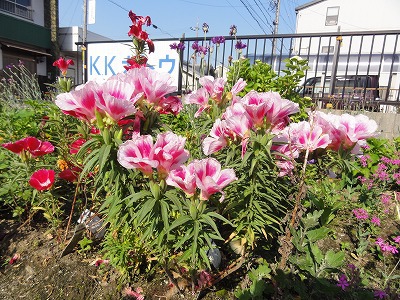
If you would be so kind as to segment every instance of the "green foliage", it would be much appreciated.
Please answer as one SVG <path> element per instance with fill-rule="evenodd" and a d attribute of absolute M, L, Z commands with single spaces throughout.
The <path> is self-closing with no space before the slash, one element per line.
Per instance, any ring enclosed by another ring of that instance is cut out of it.
<path fill-rule="evenodd" d="M 242 160 L 241 153 L 241 148 L 238 146 L 233 146 L 225 152 L 223 151 L 216 156 L 220 161 L 224 161 L 227 166 L 234 168 L 238 179 L 237 183 L 227 188 L 228 195 L 224 203 L 224 214 L 229 215 L 232 222 L 237 225 L 234 235 L 235 239 L 244 237 L 248 246 L 252 248 L 256 245 L 261 236 L 267 239 L 274 237 L 283 229 L 280 227 L 281 221 L 290 206 L 290 202 L 287 196 L 290 192 L 290 186 L 283 180 L 276 180 L 277 172 L 271 155 L 272 135 L 259 133 L 258 135 L 254 133 L 250 137 L 246 153 Z"/>
<path fill-rule="evenodd" d="M 29 70 L 22 64 L 8 66 L 4 69 L 3 69 L 0 80 L 0 109 L 5 106 L 18 107 L 23 106 L 23 101 L 28 100 L 40 100 L 42 97 L 39 85 L 35 74 L 31 74 Z"/>
<path fill-rule="evenodd" d="M 319 247 L 317 242 L 327 237 L 331 231 L 328 227 L 320 226 L 320 219 L 324 212 L 323 210 L 319 211 L 313 211 L 313 213 L 308 213 L 305 217 L 301 219 L 301 226 L 296 230 L 292 230 L 293 237 L 292 241 L 297 251 L 289 260 L 298 267 L 301 271 L 311 275 L 312 276 L 318 278 L 326 275 L 326 273 L 335 272 L 344 262 L 344 252 L 334 252 L 333 250 L 329 250 L 324 254 Z"/>
<path fill-rule="evenodd" d="M 87 238 L 88 237 L 85 237 L 77 243 L 79 243 L 79 248 L 78 252 L 81 253 L 83 253 L 91 250 L 93 246 L 92 247 L 93 242 L 92 240 Z"/>
<path fill-rule="evenodd" d="M 272 279 L 271 272 L 272 271 L 269 267 L 268 263 L 266 261 L 262 261 L 257 268 L 253 268 L 249 271 L 247 276 L 251 283 L 249 287 L 244 289 L 238 289 L 235 293 L 235 297 L 240 300 L 246 300 L 251 299 L 258 300 L 266 299 L 266 297 L 271 291 L 271 287 L 267 284 L 265 280 L 269 280 Z"/>

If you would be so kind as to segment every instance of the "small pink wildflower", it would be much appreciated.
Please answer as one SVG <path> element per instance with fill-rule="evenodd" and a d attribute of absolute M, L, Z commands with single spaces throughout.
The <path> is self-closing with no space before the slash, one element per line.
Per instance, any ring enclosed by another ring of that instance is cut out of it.
<path fill-rule="evenodd" d="M 393 239 L 396 243 L 400 244 L 400 235 L 398 236 L 393 238 Z"/>
<path fill-rule="evenodd" d="M 132 297 L 137 300 L 144 300 L 144 295 L 140 294 L 144 291 L 139 287 L 134 290 L 133 291 L 131 287 L 128 287 L 124 289 L 124 294 L 127 296 Z"/>
<path fill-rule="evenodd" d="M 368 212 L 365 210 L 361 208 L 356 208 L 358 209 L 353 209 L 353 211 L 352 211 L 357 219 L 362 220 L 368 219 Z"/>
<path fill-rule="evenodd" d="M 363 167 L 367 167 L 368 165 L 368 161 L 370 158 L 370 156 L 368 155 L 362 155 L 360 158 L 360 162 Z"/>
<path fill-rule="evenodd" d="M 390 204 L 391 200 L 391 195 L 389 194 L 381 194 L 381 200 L 382 204 L 386 205 Z"/>
<path fill-rule="evenodd" d="M 109 260 L 97 259 L 94 264 L 95 264 L 96 267 L 98 267 L 103 264 L 106 265 L 110 264 L 109 263 Z"/>
<path fill-rule="evenodd" d="M 339 278 L 337 285 L 338 286 L 341 288 L 342 288 L 343 291 L 347 289 L 346 288 L 350 285 L 345 274 L 342 274 Z"/>
<path fill-rule="evenodd" d="M 9 264 L 13 264 L 18 260 L 20 259 L 20 254 L 16 253 L 17 254 L 13 254 L 15 255 L 10 259 Z"/>
<path fill-rule="evenodd" d="M 386 157 L 382 157 L 380 160 L 384 163 L 389 164 L 391 163 L 391 160 L 390 159 Z"/>
<path fill-rule="evenodd" d="M 380 290 L 376 290 L 374 293 L 374 297 L 380 299 L 386 299 L 384 298 L 388 296 L 384 291 Z"/>
<path fill-rule="evenodd" d="M 380 218 L 376 216 L 373 216 L 371 220 L 371 223 L 376 224 L 374 225 L 380 226 L 381 222 L 380 224 Z"/>
<path fill-rule="evenodd" d="M 378 237 L 376 240 L 375 244 L 379 246 L 384 255 L 389 254 L 397 254 L 398 252 L 397 248 L 394 246 L 386 242 L 381 238 Z"/>

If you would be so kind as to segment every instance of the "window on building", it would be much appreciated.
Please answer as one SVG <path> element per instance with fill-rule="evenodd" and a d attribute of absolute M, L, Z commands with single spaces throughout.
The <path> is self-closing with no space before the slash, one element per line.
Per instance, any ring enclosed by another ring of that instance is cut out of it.
<path fill-rule="evenodd" d="M 31 0 L 0 0 L 0 11 L 2 11 L 22 17 L 27 19 L 32 20 L 32 15 Z"/>
<path fill-rule="evenodd" d="M 16 4 L 17 4 L 28 7 L 31 6 L 31 0 L 15 0 Z"/>
<path fill-rule="evenodd" d="M 338 24 L 339 8 L 341 7 L 337 6 L 335 7 L 328 7 L 327 9 L 325 25 L 328 26 L 333 26 Z"/>

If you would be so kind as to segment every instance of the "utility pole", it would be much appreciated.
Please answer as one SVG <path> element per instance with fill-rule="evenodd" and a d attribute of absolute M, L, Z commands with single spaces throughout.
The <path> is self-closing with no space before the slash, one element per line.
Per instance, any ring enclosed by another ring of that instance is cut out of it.
<path fill-rule="evenodd" d="M 278 30 L 280 11 L 280 0 L 273 0 L 273 1 L 275 8 L 275 19 L 273 23 L 274 27 L 274 31 L 273 33 L 274 37 L 272 43 L 272 58 L 276 61 L 274 58 L 276 56 L 276 52 L 277 44 L 275 36 L 278 34 Z"/>
<path fill-rule="evenodd" d="M 86 46 L 87 38 L 87 0 L 83 0 L 83 25 L 82 44 L 82 52 L 83 72 L 83 82 L 87 82 L 87 59 L 86 55 L 87 45 Z"/>

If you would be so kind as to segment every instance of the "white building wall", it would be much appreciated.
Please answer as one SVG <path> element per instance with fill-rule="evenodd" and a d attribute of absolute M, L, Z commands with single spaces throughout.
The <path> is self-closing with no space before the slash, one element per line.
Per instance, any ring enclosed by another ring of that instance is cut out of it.
<path fill-rule="evenodd" d="M 334 32 L 337 32 L 339 25 L 342 32 L 354 31 L 383 30 L 393 30 L 400 29 L 400 0 L 382 0 L 378 1 L 374 0 L 326 0 L 297 11 L 297 18 L 296 33 Z M 325 24 L 328 7 L 335 7 L 339 6 L 339 13 L 337 25 L 326 26 Z"/>
<path fill-rule="evenodd" d="M 353 61 L 339 61 L 339 68 L 344 72 L 346 66 L 351 69 L 353 64 L 366 69 L 359 69 L 358 71 L 371 73 L 372 74 L 381 71 L 389 72 L 390 64 L 385 63 L 386 56 L 395 53 L 400 53 L 400 38 L 395 35 L 373 35 L 361 37 L 362 36 L 341 36 L 341 33 L 363 31 L 377 31 L 400 30 L 400 0 L 325 0 L 306 7 L 297 11 L 297 20 L 296 33 L 331 33 L 338 32 L 337 36 L 341 38 L 340 51 L 341 55 L 354 54 L 364 54 L 362 58 L 358 61 L 357 57 L 352 57 Z M 294 53 L 303 57 L 308 55 L 315 56 L 310 59 L 311 67 L 316 54 L 328 54 L 332 57 L 337 45 L 336 36 L 333 37 L 311 38 L 296 39 L 294 47 Z M 339 7 L 339 13 L 336 25 L 326 25 L 328 8 Z M 365 68 L 369 64 L 369 70 Z M 372 56 L 371 61 L 368 56 Z"/>
<path fill-rule="evenodd" d="M 33 22 L 36 24 L 42 26 L 44 26 L 44 1 L 42 0 L 32 0 L 31 2 L 33 13 L 32 12 Z"/>

